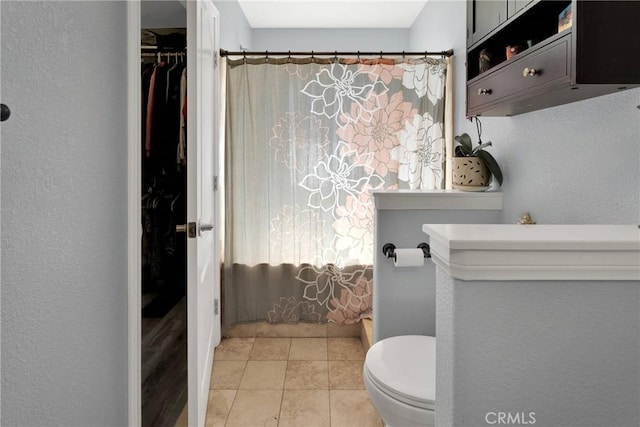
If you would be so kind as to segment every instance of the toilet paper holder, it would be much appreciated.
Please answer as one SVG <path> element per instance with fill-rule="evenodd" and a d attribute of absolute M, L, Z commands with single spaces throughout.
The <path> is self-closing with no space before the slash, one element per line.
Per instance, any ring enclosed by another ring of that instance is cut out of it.
<path fill-rule="evenodd" d="M 387 258 L 396 259 L 395 251 L 396 247 L 393 243 L 385 243 L 382 248 L 382 252 Z M 417 245 L 417 248 L 422 249 L 425 258 L 431 258 L 430 247 L 428 244 L 423 242 Z"/>

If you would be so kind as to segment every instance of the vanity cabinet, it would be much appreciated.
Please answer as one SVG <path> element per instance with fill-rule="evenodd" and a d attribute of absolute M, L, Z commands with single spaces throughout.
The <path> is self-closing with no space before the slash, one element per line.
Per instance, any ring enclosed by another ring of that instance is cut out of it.
<path fill-rule="evenodd" d="M 511 17 L 513 16 L 519 11 L 532 1 L 533 0 L 509 0 L 508 3 L 508 16 Z"/>
<path fill-rule="evenodd" d="M 467 116 L 510 116 L 640 86 L 640 2 L 628 1 L 600 1 L 566 0 L 552 1 L 530 0 L 510 0 L 496 1 L 468 0 L 467 5 Z M 480 64 L 481 54 L 489 63 L 488 67 Z"/>
<path fill-rule="evenodd" d="M 467 0 L 467 44 L 470 45 L 480 40 L 501 24 L 506 21 L 507 17 L 508 3 L 504 0 Z M 510 3 L 515 0 L 509 0 Z"/>

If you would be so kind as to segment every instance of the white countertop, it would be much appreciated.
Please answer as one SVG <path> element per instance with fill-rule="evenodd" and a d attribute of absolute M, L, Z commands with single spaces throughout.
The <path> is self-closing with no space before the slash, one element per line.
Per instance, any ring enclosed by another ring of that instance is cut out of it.
<path fill-rule="evenodd" d="M 529 225 L 495 224 L 424 224 L 423 231 L 430 236 L 431 252 L 435 263 L 454 277 L 464 280 L 640 280 L 640 228 L 636 225 Z"/>
<path fill-rule="evenodd" d="M 486 210 L 501 210 L 503 207 L 503 193 L 498 191 L 474 192 L 467 192 L 456 190 L 376 190 L 372 192 L 376 209 L 389 210 L 399 210 L 434 209 L 438 210 L 447 209 Z"/>

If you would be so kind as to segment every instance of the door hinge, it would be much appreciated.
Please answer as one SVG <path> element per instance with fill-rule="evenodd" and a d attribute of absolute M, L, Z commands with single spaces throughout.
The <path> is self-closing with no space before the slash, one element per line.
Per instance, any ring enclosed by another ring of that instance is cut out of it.
<path fill-rule="evenodd" d="M 218 299 L 214 299 L 214 315 L 218 315 L 219 311 L 219 301 Z"/>
<path fill-rule="evenodd" d="M 218 176 L 214 176 L 213 179 L 213 189 L 214 191 L 218 191 Z"/>

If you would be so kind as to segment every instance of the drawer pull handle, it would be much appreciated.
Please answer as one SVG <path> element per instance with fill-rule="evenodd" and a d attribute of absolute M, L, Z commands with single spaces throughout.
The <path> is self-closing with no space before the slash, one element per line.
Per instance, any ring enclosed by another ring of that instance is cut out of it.
<path fill-rule="evenodd" d="M 479 96 L 480 95 L 487 95 L 492 93 L 492 91 L 491 89 L 487 89 L 479 88 L 477 92 Z"/>
<path fill-rule="evenodd" d="M 537 70 L 534 68 L 530 68 L 526 67 L 528 68 L 524 68 L 523 73 L 523 77 L 534 76 L 537 74 Z"/>

